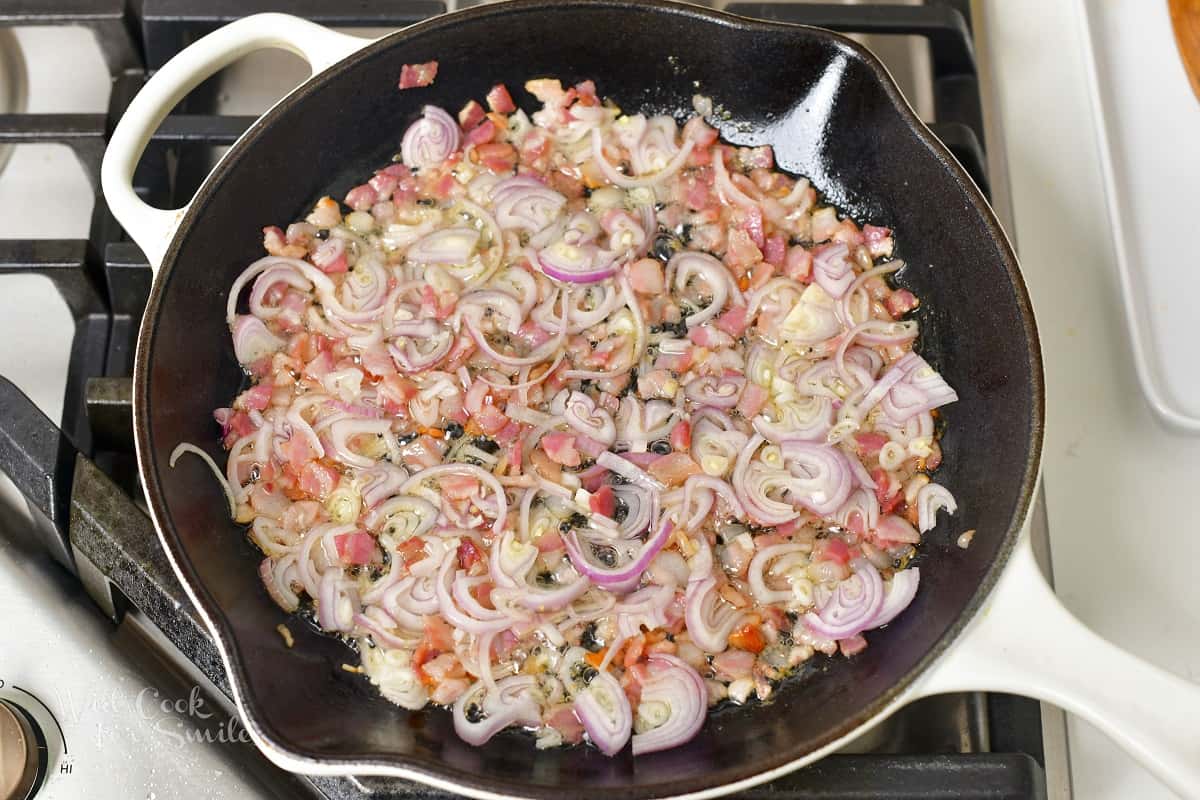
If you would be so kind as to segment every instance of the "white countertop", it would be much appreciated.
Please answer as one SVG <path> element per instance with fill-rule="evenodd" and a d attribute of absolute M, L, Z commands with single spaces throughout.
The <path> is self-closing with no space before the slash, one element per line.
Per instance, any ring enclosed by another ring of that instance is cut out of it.
<path fill-rule="evenodd" d="M 1126 337 L 1085 70 L 1081 4 L 1076 0 L 994 0 L 986 5 L 984 26 L 996 71 L 1012 186 L 1018 247 L 1038 318 L 1047 372 L 1047 417 L 1044 468 L 1056 587 L 1065 605 L 1099 633 L 1156 664 L 1192 681 L 1200 681 L 1200 584 L 1193 573 L 1200 556 L 1200 527 L 1194 514 L 1200 441 L 1164 428 L 1143 400 Z M 1090 800 L 1157 800 L 1174 796 L 1096 730 L 1072 718 L 1069 731 L 1075 797 Z M 1182 257 L 1195 231 L 1163 230 L 1162 236 L 1178 236 Z M 1144 2 L 1148 14 L 1166 14 L 1166 2 Z"/>

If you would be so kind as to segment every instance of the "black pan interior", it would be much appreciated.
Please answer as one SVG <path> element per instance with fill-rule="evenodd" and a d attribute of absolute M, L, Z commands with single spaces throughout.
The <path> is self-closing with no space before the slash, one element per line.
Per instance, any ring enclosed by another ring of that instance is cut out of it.
<path fill-rule="evenodd" d="M 603 790 L 615 797 L 645 797 L 692 792 L 746 778 L 800 757 L 852 730 L 875 713 L 944 646 L 994 578 L 1028 502 L 1040 444 L 1041 371 L 1033 319 L 1011 252 L 973 184 L 906 109 L 874 59 L 847 40 L 813 29 L 754 23 L 685 6 L 600 0 L 573 4 L 530 2 L 486 7 L 419 25 L 371 47 L 282 103 L 235 148 L 197 198 L 155 284 L 138 361 L 138 427 L 145 483 L 165 540 L 220 631 L 252 726 L 276 746 L 310 759 L 397 765 L 478 790 L 545 797 Z M 690 745 L 654 756 L 606 758 L 589 749 L 536 751 L 523 734 L 509 731 L 478 750 L 456 739 L 447 711 L 406 712 L 379 698 L 365 680 L 339 668 L 355 654 L 279 611 L 258 584 L 257 555 L 228 516 L 221 492 L 198 460 L 167 469 L 167 456 L 180 441 L 199 443 L 220 459 L 212 409 L 227 404 L 242 382 L 224 320 L 225 294 L 234 276 L 261 254 L 261 227 L 297 219 L 321 193 L 337 196 L 396 153 L 401 134 L 426 102 L 454 110 L 502 80 L 528 110 L 534 101 L 517 87 L 536 76 L 592 80 L 625 109 L 689 110 L 697 86 L 728 112 L 721 131 L 735 143 L 771 142 L 782 166 L 804 175 L 860 221 L 893 226 L 906 267 L 899 281 L 921 297 L 922 350 L 958 390 L 961 400 L 946 411 L 943 480 L 959 499 L 960 513 L 930 534 L 921 551 L 922 585 L 912 609 L 870 639 L 866 653 L 819 667 L 783 688 L 768 707 L 731 708 L 717 713 Z M 396 91 L 401 64 L 439 60 L 438 80 L 427 90 Z M 288 650 L 274 630 L 289 621 L 297 646 Z M 969 550 L 954 546 L 959 533 L 978 530 Z"/>

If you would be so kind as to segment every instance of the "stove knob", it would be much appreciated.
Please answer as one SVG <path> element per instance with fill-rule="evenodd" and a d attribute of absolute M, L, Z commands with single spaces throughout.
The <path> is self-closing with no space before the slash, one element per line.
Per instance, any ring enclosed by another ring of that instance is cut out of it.
<path fill-rule="evenodd" d="M 0 797 L 4 800 L 25 800 L 34 796 L 43 784 L 47 770 L 48 751 L 45 737 L 40 727 L 29 713 L 9 700 L 0 700 Z"/>

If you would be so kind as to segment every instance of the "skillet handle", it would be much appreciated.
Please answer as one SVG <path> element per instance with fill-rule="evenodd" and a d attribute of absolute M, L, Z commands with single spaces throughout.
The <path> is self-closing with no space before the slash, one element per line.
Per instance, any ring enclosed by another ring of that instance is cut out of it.
<path fill-rule="evenodd" d="M 158 269 L 187 206 L 169 210 L 155 208 L 143 202 L 135 193 L 132 186 L 133 174 L 142 153 L 157 127 L 180 100 L 199 83 L 248 53 L 261 49 L 276 48 L 288 50 L 304 58 L 316 74 L 368 44 L 371 40 L 336 32 L 298 17 L 275 13 L 264 13 L 242 18 L 219 29 L 188 46 L 155 73 L 132 101 L 113 132 L 102 163 L 101 182 L 105 198 L 113 214 L 144 252 L 153 270 Z"/>
<path fill-rule="evenodd" d="M 1027 532 L 1022 535 L 996 589 L 959 640 L 918 683 L 915 691 L 921 696 L 968 690 L 998 691 L 1029 696 L 1050 702 L 1092 723 L 1182 797 L 1200 797 L 1200 685 L 1186 681 L 1120 649 L 1092 632 L 1060 603 L 1037 566 Z"/>

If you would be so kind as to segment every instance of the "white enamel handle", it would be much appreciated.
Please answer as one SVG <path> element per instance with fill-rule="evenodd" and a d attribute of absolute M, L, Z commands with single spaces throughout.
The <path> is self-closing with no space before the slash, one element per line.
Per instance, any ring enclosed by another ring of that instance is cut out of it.
<path fill-rule="evenodd" d="M 1131 655 L 1095 634 L 1063 607 L 1046 582 L 1034 558 L 1027 532 L 1023 534 L 996 589 L 956 644 L 916 686 L 918 695 L 977 690 L 1022 694 L 1050 702 L 1092 723 L 1183 797 L 1200 797 L 1200 687 Z"/>
<path fill-rule="evenodd" d="M 133 174 L 142 153 L 157 127 L 178 102 L 194 87 L 224 67 L 255 50 L 274 48 L 288 50 L 304 58 L 316 74 L 366 45 L 370 40 L 337 32 L 294 16 L 274 13 L 265 13 L 246 17 L 231 23 L 198 40 L 183 50 L 154 74 L 132 101 L 114 130 L 102 162 L 101 181 L 105 198 L 114 216 L 144 252 L 153 270 L 157 270 L 187 207 L 169 210 L 157 209 L 143 202 L 132 189 Z"/>

